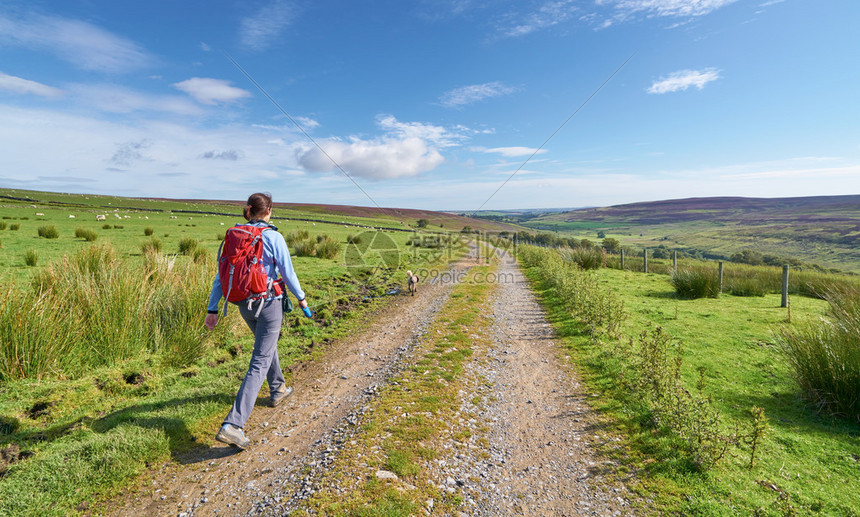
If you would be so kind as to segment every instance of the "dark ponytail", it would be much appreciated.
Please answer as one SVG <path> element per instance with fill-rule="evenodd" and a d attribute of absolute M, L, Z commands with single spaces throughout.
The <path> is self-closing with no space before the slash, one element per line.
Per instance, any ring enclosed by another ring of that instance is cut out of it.
<path fill-rule="evenodd" d="M 272 199 L 270 194 L 266 193 L 254 193 L 248 198 L 247 205 L 244 207 L 243 212 L 244 217 L 249 221 L 253 219 L 262 218 L 272 207 Z"/>

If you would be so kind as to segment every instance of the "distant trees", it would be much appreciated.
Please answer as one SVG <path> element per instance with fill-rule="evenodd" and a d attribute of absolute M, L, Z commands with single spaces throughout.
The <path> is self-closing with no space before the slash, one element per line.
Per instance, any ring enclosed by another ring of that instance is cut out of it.
<path fill-rule="evenodd" d="M 602 242 L 602 247 L 609 253 L 616 253 L 620 252 L 621 246 L 620 242 L 616 239 L 612 238 L 604 238 Z"/>
<path fill-rule="evenodd" d="M 420 228 L 426 228 L 429 224 L 429 220 L 424 218 L 417 220 L 417 227 Z"/>

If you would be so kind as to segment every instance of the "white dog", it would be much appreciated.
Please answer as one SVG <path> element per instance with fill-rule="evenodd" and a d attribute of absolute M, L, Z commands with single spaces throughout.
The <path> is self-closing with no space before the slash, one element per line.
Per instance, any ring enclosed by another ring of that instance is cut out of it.
<path fill-rule="evenodd" d="M 413 297 L 417 289 L 417 284 L 419 281 L 419 277 L 411 272 L 412 271 L 407 271 L 407 278 L 408 290 Z"/>

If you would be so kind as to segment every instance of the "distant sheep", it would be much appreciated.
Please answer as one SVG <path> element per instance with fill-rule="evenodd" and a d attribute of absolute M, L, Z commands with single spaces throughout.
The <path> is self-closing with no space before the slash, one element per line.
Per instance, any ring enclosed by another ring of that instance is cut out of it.
<path fill-rule="evenodd" d="M 408 290 L 413 297 L 417 289 L 417 284 L 419 281 L 419 277 L 411 272 L 412 271 L 407 271 L 407 282 Z"/>
<path fill-rule="evenodd" d="M 74 218 L 77 216 L 73 215 L 71 215 L 70 213 L 69 218 Z"/>
<path fill-rule="evenodd" d="M 39 212 L 35 213 L 36 216 L 44 216 L 44 213 L 37 213 Z"/>
<path fill-rule="evenodd" d="M 104 221 L 106 220 L 106 216 L 104 215 L 96 215 L 96 220 L 99 221 Z"/>

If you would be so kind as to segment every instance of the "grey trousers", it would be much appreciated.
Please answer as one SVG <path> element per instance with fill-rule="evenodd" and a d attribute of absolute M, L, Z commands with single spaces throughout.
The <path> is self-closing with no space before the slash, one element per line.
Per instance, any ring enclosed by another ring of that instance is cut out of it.
<path fill-rule="evenodd" d="M 268 381 L 270 393 L 279 392 L 285 384 L 285 380 L 280 365 L 278 356 L 277 345 L 283 318 L 283 311 L 280 299 L 271 299 L 261 302 L 264 304 L 259 316 L 255 317 L 259 302 L 253 304 L 250 311 L 245 303 L 239 303 L 240 313 L 255 336 L 254 347 L 248 370 L 240 387 L 231 410 L 225 418 L 224 422 L 243 428 L 251 413 L 262 385 L 264 378 Z"/>

